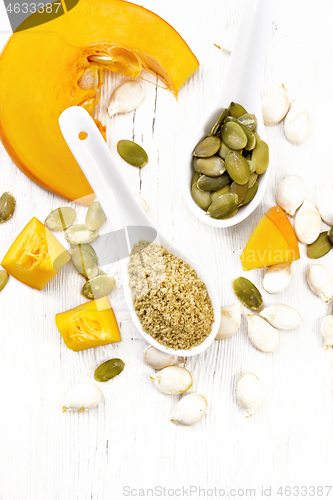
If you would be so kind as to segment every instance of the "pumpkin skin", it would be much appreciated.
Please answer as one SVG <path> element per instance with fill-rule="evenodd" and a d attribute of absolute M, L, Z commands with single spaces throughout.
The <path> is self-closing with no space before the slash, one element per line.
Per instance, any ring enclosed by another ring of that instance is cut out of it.
<path fill-rule="evenodd" d="M 82 104 L 92 100 L 92 104 L 86 108 L 91 114 L 97 103 L 96 90 L 82 90 L 78 85 L 78 81 L 86 69 L 95 64 L 88 61 L 88 56 L 112 54 L 116 62 L 102 69 L 119 72 L 136 79 L 143 68 L 158 75 L 175 95 L 183 84 L 198 67 L 198 61 L 182 38 L 171 26 L 158 16 L 140 6 L 120 0 L 80 0 L 78 4 L 66 14 L 41 25 L 24 30 L 24 23 L 19 27 L 25 31 L 18 31 L 11 36 L 0 57 L 0 139 L 14 162 L 29 178 L 46 189 L 71 200 L 75 200 L 88 206 L 94 198 L 93 192 L 62 136 L 58 123 L 59 116 L 68 107 Z M 96 120 L 101 133 L 105 136 L 105 127 Z M 100 77 L 99 87 L 103 84 Z"/>
<path fill-rule="evenodd" d="M 70 254 L 66 250 L 50 231 L 37 219 L 33 218 L 18 236 L 13 243 L 6 254 L 1 263 L 2 267 L 14 278 L 31 287 L 40 290 L 44 287 L 71 258 Z"/>

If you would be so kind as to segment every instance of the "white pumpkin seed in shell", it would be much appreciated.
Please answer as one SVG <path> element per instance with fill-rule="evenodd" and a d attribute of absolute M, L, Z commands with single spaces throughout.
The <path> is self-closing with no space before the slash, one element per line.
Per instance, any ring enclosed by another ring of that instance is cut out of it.
<path fill-rule="evenodd" d="M 317 203 L 317 207 L 321 217 L 323 221 L 327 224 L 332 227 L 333 225 L 333 189 L 323 185 L 318 189 Z"/>
<path fill-rule="evenodd" d="M 333 347 L 333 315 L 329 315 L 324 318 L 324 319 L 322 323 L 321 330 L 325 349 L 330 349 L 328 348 Z"/>
<path fill-rule="evenodd" d="M 131 80 L 126 82 L 121 85 L 113 92 L 108 108 L 107 107 L 108 115 L 111 117 L 116 114 L 123 113 L 127 113 L 132 111 L 136 109 L 141 105 L 145 98 L 145 92 L 142 86 L 139 82 L 134 80 Z"/>
<path fill-rule="evenodd" d="M 177 356 L 171 355 L 163 352 L 159 350 L 152 346 L 148 346 L 144 352 L 144 361 L 150 366 L 155 369 L 159 369 L 160 370 L 167 367 L 172 366 L 178 365 L 180 360 Z"/>
<path fill-rule="evenodd" d="M 314 242 L 318 237 L 320 233 L 322 223 L 320 215 L 317 209 L 309 199 L 305 199 L 305 200 L 301 207 L 298 211 L 295 217 L 295 233 L 297 237 L 300 242 L 308 245 Z"/>
<path fill-rule="evenodd" d="M 330 302 L 332 300 L 333 292 L 333 277 L 329 270 L 325 267 L 319 264 L 315 264 L 310 266 L 307 272 L 307 282 L 312 292 L 321 298 L 326 302 Z"/>
<path fill-rule="evenodd" d="M 65 400 L 65 404 L 63 406 L 63 412 L 86 412 L 92 409 L 98 405 L 101 400 L 102 396 L 101 390 L 97 385 L 89 383 L 82 383 L 72 388 L 68 394 Z"/>
<path fill-rule="evenodd" d="M 290 306 L 285 304 L 276 304 L 265 308 L 258 314 L 265 319 L 274 327 L 278 329 L 285 330 L 289 330 L 297 328 L 300 325 L 302 318 L 300 314 L 297 310 Z"/>
<path fill-rule="evenodd" d="M 265 125 L 274 125 L 280 122 L 284 118 L 287 113 L 289 109 L 289 99 L 287 90 L 283 84 L 281 86 L 267 94 L 263 97 L 261 102 L 263 118 Z"/>
<path fill-rule="evenodd" d="M 215 338 L 215 340 L 224 340 L 231 337 L 236 333 L 240 326 L 241 322 L 242 309 L 240 304 L 229 307 L 225 307 L 221 309 L 221 319 L 219 329 Z"/>
<path fill-rule="evenodd" d="M 280 264 L 269 267 L 265 274 L 263 281 L 263 286 L 266 292 L 272 294 L 277 294 L 281 292 L 286 289 L 290 282 L 292 278 L 292 269 L 290 264 Z"/>
<path fill-rule="evenodd" d="M 197 393 L 193 393 L 185 396 L 178 402 L 172 415 L 170 419 L 174 424 L 178 425 L 189 426 L 194 424 L 198 422 L 203 418 L 206 413 L 208 407 L 208 403 L 206 399 L 203 395 Z"/>
<path fill-rule="evenodd" d="M 243 374 L 238 381 L 236 385 L 236 394 L 237 400 L 239 404 L 245 411 L 246 417 L 250 417 L 257 410 L 261 404 L 264 396 L 263 389 L 262 385 L 258 377 L 253 373 L 248 372 Z"/>
<path fill-rule="evenodd" d="M 263 318 L 257 315 L 247 315 L 248 327 L 248 335 L 250 340 L 254 346 L 260 351 L 266 353 L 270 353 L 274 352 L 277 348 L 279 343 L 279 334 L 277 329 L 272 326 Z"/>
<path fill-rule="evenodd" d="M 52 231 L 63 231 L 67 230 L 71 226 L 72 226 L 75 221 L 77 216 L 76 212 L 73 208 L 69 207 L 59 207 L 50 213 L 46 219 L 44 223 L 47 228 Z"/>
<path fill-rule="evenodd" d="M 277 189 L 276 194 L 276 201 L 278 205 L 286 211 L 289 215 L 293 216 L 298 208 L 301 206 L 304 201 L 306 192 L 304 182 L 299 176 L 291 175 L 284 178 L 280 183 Z"/>
<path fill-rule="evenodd" d="M 291 107 L 285 119 L 284 126 L 284 130 L 286 138 L 293 144 L 298 145 L 302 143 L 306 138 L 310 130 L 311 122 L 310 116 L 303 106 L 296 102 L 292 101 Z"/>
<path fill-rule="evenodd" d="M 99 231 L 95 230 L 93 231 L 87 228 L 85 224 L 78 224 L 70 227 L 65 233 L 65 237 L 68 242 L 73 245 L 83 244 L 90 243 L 96 239 L 99 235 Z"/>
<path fill-rule="evenodd" d="M 89 207 L 86 216 L 85 221 L 85 225 L 89 230 L 94 231 L 99 229 L 104 223 L 106 219 L 106 216 L 99 202 L 95 200 Z"/>
<path fill-rule="evenodd" d="M 186 369 L 178 366 L 172 366 L 165 368 L 156 374 L 151 376 L 151 379 L 159 390 L 163 393 L 168 395 L 179 394 L 185 392 L 192 386 L 193 382 L 192 376 L 190 372 Z"/>

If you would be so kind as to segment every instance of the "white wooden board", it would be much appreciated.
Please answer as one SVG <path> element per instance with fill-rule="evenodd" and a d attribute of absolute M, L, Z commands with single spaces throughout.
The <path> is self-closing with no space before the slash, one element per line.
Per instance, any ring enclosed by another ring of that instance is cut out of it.
<path fill-rule="evenodd" d="M 291 286 L 278 297 L 264 295 L 265 305 L 280 302 L 291 304 L 301 312 L 304 319 L 299 330 L 282 333 L 279 349 L 272 355 L 262 354 L 251 345 L 246 334 L 245 308 L 241 330 L 230 340 L 215 343 L 207 352 L 186 362 L 195 380 L 193 389 L 207 396 L 210 409 L 202 423 L 190 428 L 177 427 L 168 420 L 178 398 L 161 395 L 153 386 L 149 376 L 152 371 L 141 359 L 145 344 L 132 324 L 124 302 L 117 264 L 112 264 L 105 269 L 119 281 L 110 298 L 121 329 L 122 343 L 76 353 L 66 348 L 54 323 L 54 315 L 84 302 L 79 292 L 84 280 L 67 266 L 41 293 L 31 289 L 11 278 L 0 298 L 1 337 L 0 372 L 2 401 L 0 416 L 0 498 L 4 500 L 105 500 L 139 496 L 154 498 L 175 496 L 201 498 L 205 495 L 189 487 L 211 488 L 205 494 L 218 498 L 263 498 L 262 487 L 271 489 L 271 498 L 282 498 L 277 493 L 279 486 L 330 486 L 332 482 L 332 381 L 330 365 L 331 353 L 321 349 L 320 320 L 332 310 L 312 294 L 306 285 L 305 274 L 309 262 L 302 247 L 302 259 L 293 265 L 294 277 Z M 201 67 L 182 88 L 177 102 L 169 92 L 143 81 L 147 96 L 144 104 L 134 113 L 109 119 L 105 110 L 110 94 L 124 78 L 113 74 L 107 77 L 97 115 L 108 127 L 108 143 L 113 153 L 118 139 L 133 139 L 144 147 L 150 156 L 149 164 L 139 171 L 115 157 L 131 188 L 147 200 L 151 218 L 205 267 L 219 291 L 222 306 L 236 303 L 231 284 L 234 278 L 243 274 L 239 256 L 249 236 L 264 212 L 275 204 L 274 193 L 278 182 L 290 172 L 304 177 L 310 198 L 315 196 L 315 186 L 321 182 L 332 185 L 331 139 L 332 133 L 332 1 L 324 0 L 315 3 L 283 0 L 275 3 L 272 32 L 268 47 L 262 93 L 284 83 L 293 98 L 306 106 L 312 118 L 311 134 L 303 145 L 296 147 L 285 141 L 282 124 L 266 129 L 271 153 L 271 180 L 263 202 L 251 217 L 235 227 L 225 230 L 214 229 L 197 221 L 182 201 L 179 171 L 187 166 L 180 163 L 182 147 L 219 94 L 228 63 L 228 55 L 216 47 L 224 29 L 239 21 L 243 0 L 181 0 L 144 0 L 143 4 L 163 17 L 181 33 L 199 59 Z M 83 223 L 85 209 L 45 191 L 34 184 L 15 167 L 1 145 L 0 152 L 1 192 L 9 190 L 17 199 L 17 208 L 11 221 L 0 226 L 0 259 L 4 255 L 13 239 L 34 215 L 42 221 L 52 209 L 65 204 L 76 208 Z M 109 357 L 121 357 L 127 365 L 121 376 L 103 385 L 104 400 L 97 409 L 86 414 L 63 414 L 61 410 L 66 392 L 78 382 L 92 380 L 94 369 Z M 235 382 L 244 371 L 254 371 L 264 383 L 265 402 L 253 417 L 246 419 L 235 401 Z M 5 43 L 10 34 L 3 4 L 0 13 L 1 44 Z M 262 289 L 263 270 L 245 274 Z M 320 490 L 298 490 L 303 498 L 320 497 Z M 333 254 L 329 254 L 320 261 L 333 272 Z M 295 488 L 291 496 L 298 496 Z"/>

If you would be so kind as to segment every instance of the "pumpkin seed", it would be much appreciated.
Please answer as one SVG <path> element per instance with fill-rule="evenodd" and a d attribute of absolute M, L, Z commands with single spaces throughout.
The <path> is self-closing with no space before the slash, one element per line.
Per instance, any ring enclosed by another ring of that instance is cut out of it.
<path fill-rule="evenodd" d="M 72 260 L 73 265 L 77 271 L 85 277 L 85 278 L 90 279 L 98 275 L 97 261 L 97 257 L 91 254 L 80 245 L 76 245 L 78 246 L 73 247 L 71 252 Z"/>
<path fill-rule="evenodd" d="M 75 221 L 77 215 L 75 210 L 70 207 L 60 207 L 51 212 L 45 220 L 44 223 L 47 228 L 52 231 L 64 231 L 70 227 Z"/>
<path fill-rule="evenodd" d="M 193 166 L 195 171 L 210 177 L 218 177 L 222 175 L 226 169 L 224 161 L 218 156 L 214 156 L 209 158 L 194 158 Z"/>
<path fill-rule="evenodd" d="M 245 198 L 248 190 L 248 183 L 244 184 L 245 185 L 240 185 L 234 182 L 233 182 L 230 187 L 230 192 L 233 193 L 237 194 L 238 198 L 238 204 L 241 204 Z"/>
<path fill-rule="evenodd" d="M 328 231 L 327 235 L 329 240 L 332 245 L 333 245 L 333 228 L 332 228 Z"/>
<path fill-rule="evenodd" d="M 106 55 L 100 56 L 97 55 L 88 57 L 88 62 L 94 62 L 98 64 L 104 65 L 108 65 L 116 61 L 112 56 L 108 56 Z"/>
<path fill-rule="evenodd" d="M 195 203 L 203 210 L 207 210 L 207 209 L 211 203 L 211 193 L 207 191 L 203 191 L 198 188 L 196 184 L 192 184 L 191 191 L 192 197 Z"/>
<path fill-rule="evenodd" d="M 247 161 L 242 155 L 235 151 L 232 151 L 228 153 L 225 161 L 225 165 L 228 173 L 233 181 L 234 181 L 238 184 L 243 185 L 248 183 L 250 175 L 250 173 Z"/>
<path fill-rule="evenodd" d="M 229 111 L 226 107 L 221 113 L 217 121 L 214 125 L 211 131 L 211 135 L 215 135 L 219 133 L 221 126 L 221 125 L 226 117 L 228 116 L 229 112 Z"/>
<path fill-rule="evenodd" d="M 261 141 L 258 141 L 255 147 L 252 152 L 252 160 L 256 167 L 255 171 L 260 175 L 264 173 L 267 169 L 269 162 L 269 149 L 267 144 L 263 140 L 259 140 Z"/>
<path fill-rule="evenodd" d="M 9 278 L 9 276 L 7 272 L 3 270 L 0 270 L 0 293 L 3 290 L 7 283 Z"/>
<path fill-rule="evenodd" d="M 95 240 L 99 235 L 99 230 L 92 231 L 87 228 L 85 224 L 78 224 L 72 226 L 66 230 L 65 235 L 66 240 L 71 244 L 74 245 L 89 243 Z"/>
<path fill-rule="evenodd" d="M 92 66 L 92 67 L 87 68 L 81 76 L 78 81 L 77 84 L 82 90 L 97 90 L 99 81 L 99 72 L 97 67 L 96 66 Z"/>
<path fill-rule="evenodd" d="M 86 216 L 85 220 L 85 224 L 87 228 L 93 231 L 98 229 L 102 226 L 106 219 L 106 216 L 99 202 L 95 200 L 89 207 Z"/>
<path fill-rule="evenodd" d="M 197 182 L 201 176 L 202 175 L 197 172 L 195 170 L 194 172 L 191 179 L 191 186 Z"/>
<path fill-rule="evenodd" d="M 124 370 L 125 364 L 121 359 L 117 358 L 113 358 L 103 363 L 95 370 L 94 375 L 95 380 L 99 382 L 106 382 L 118 375 Z"/>
<path fill-rule="evenodd" d="M 249 189 L 253 187 L 256 182 L 258 178 L 258 174 L 254 172 L 254 173 L 251 174 L 249 178 L 248 187 Z"/>
<path fill-rule="evenodd" d="M 256 195 L 258 188 L 258 182 L 256 181 L 254 185 L 250 188 L 249 188 L 245 197 L 242 203 L 241 202 L 241 206 L 243 206 L 251 202 L 255 195 Z"/>
<path fill-rule="evenodd" d="M 90 254 L 94 260 L 97 265 L 98 263 L 98 258 L 95 250 L 92 246 L 92 245 L 88 243 L 86 244 L 71 245 L 71 252 L 80 250 L 80 248 L 84 250 Z"/>
<path fill-rule="evenodd" d="M 9 220 L 12 216 L 14 212 L 16 203 L 15 199 L 12 194 L 8 192 L 4 192 L 0 198 L 0 224 L 5 222 Z"/>
<path fill-rule="evenodd" d="M 312 259 L 317 259 L 322 257 L 328 253 L 332 248 L 332 244 L 328 237 L 328 235 L 327 231 L 321 233 L 315 241 L 307 247 L 307 256 Z"/>
<path fill-rule="evenodd" d="M 223 141 L 222 140 L 221 145 L 219 152 L 218 151 L 219 156 L 225 160 L 226 156 L 230 150 L 230 148 L 223 143 Z"/>
<path fill-rule="evenodd" d="M 145 150 L 140 146 L 134 142 L 129 140 L 120 140 L 117 144 L 117 150 L 122 159 L 128 163 L 134 166 L 141 168 L 148 163 L 148 156 Z"/>
<path fill-rule="evenodd" d="M 260 292 L 251 281 L 243 277 L 239 277 L 233 281 L 233 288 L 236 295 L 241 302 L 248 308 L 254 310 L 260 310 L 263 304 L 263 300 L 262 296 Z"/>
<path fill-rule="evenodd" d="M 260 141 L 261 139 L 259 135 L 256 130 L 253 130 L 253 133 L 256 139 L 256 143 Z"/>
<path fill-rule="evenodd" d="M 81 293 L 88 299 L 97 299 L 108 295 L 112 291 L 116 284 L 115 279 L 106 275 L 97 275 L 97 276 L 89 280 L 83 285 Z"/>
<path fill-rule="evenodd" d="M 237 119 L 241 116 L 247 113 L 247 112 L 244 107 L 237 103 L 233 102 L 232 101 L 229 107 L 229 114 L 233 117 Z"/>
<path fill-rule="evenodd" d="M 256 116 L 254 114 L 246 113 L 245 113 L 238 118 L 238 120 L 252 131 L 255 129 L 257 122 Z"/>
<path fill-rule="evenodd" d="M 106 274 L 102 269 L 98 268 L 98 276 L 107 276 L 107 272 Z"/>
<path fill-rule="evenodd" d="M 230 177 L 226 171 L 222 176 L 216 177 L 211 177 L 203 175 L 200 178 L 197 182 L 197 186 L 199 190 L 206 191 L 216 191 L 230 183 L 231 181 Z"/>
<path fill-rule="evenodd" d="M 221 144 L 221 142 L 220 138 L 216 136 L 211 135 L 206 137 L 201 141 L 197 145 L 194 150 L 193 155 L 200 158 L 207 158 L 212 156 L 218 152 L 220 148 Z"/>
<path fill-rule="evenodd" d="M 245 161 L 247 161 L 250 173 L 251 174 L 255 173 L 256 166 L 254 162 L 252 160 L 248 159 Z"/>
<path fill-rule="evenodd" d="M 224 219 L 229 217 L 233 213 L 237 210 L 238 198 L 237 194 L 228 192 L 228 193 L 223 194 L 214 201 L 208 208 L 207 212 L 209 216 L 215 219 Z"/>
<path fill-rule="evenodd" d="M 217 198 L 226 193 L 230 192 L 230 185 L 227 185 L 217 191 L 212 193 L 211 198 L 211 202 L 214 202 Z"/>
<path fill-rule="evenodd" d="M 230 149 L 235 150 L 239 150 L 244 148 L 247 144 L 247 137 L 241 126 L 235 122 L 227 122 L 222 126 L 221 133 L 222 140 Z"/>
<path fill-rule="evenodd" d="M 243 123 L 239 122 L 243 130 L 247 137 L 247 145 L 245 146 L 245 150 L 250 151 L 254 149 L 256 143 L 256 139 L 253 133 L 250 129 L 251 128 L 246 127 Z"/>

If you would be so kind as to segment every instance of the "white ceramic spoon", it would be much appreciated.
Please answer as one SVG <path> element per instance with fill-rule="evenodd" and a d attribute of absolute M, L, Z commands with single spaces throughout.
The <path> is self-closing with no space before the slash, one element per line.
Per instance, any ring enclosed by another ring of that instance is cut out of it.
<path fill-rule="evenodd" d="M 230 57 L 229 66 L 222 89 L 221 96 L 207 116 L 203 118 L 202 123 L 189 144 L 184 164 L 182 182 L 183 195 L 188 206 L 198 219 L 211 226 L 222 228 L 229 227 L 239 223 L 249 216 L 257 207 L 263 198 L 268 184 L 270 167 L 259 179 L 257 194 L 250 203 L 240 208 L 236 215 L 229 219 L 223 220 L 212 219 L 201 209 L 195 204 L 191 196 L 190 185 L 193 172 L 192 165 L 192 152 L 197 143 L 204 137 L 209 134 L 222 109 L 228 107 L 232 101 L 239 103 L 250 113 L 256 114 L 257 120 L 257 130 L 261 138 L 265 140 L 265 130 L 262 117 L 261 104 L 261 86 L 267 41 L 272 27 L 271 20 L 272 0 L 246 0 L 239 27 L 235 46 Z"/>
<path fill-rule="evenodd" d="M 125 296 L 133 322 L 146 341 L 162 351 L 180 356 L 190 356 L 198 354 L 205 350 L 214 341 L 220 322 L 220 301 L 213 285 L 204 272 L 191 258 L 159 232 L 157 228 L 143 210 L 131 192 L 115 164 L 111 154 L 95 123 L 86 110 L 81 107 L 74 106 L 67 109 L 60 115 L 59 122 L 62 133 L 69 147 L 94 191 L 107 217 L 110 221 L 114 230 L 119 229 L 119 214 L 126 234 L 128 246 L 128 254 L 132 251 L 133 245 L 141 239 L 161 244 L 170 252 L 181 258 L 194 268 L 199 276 L 205 284 L 213 305 L 215 321 L 212 326 L 212 331 L 202 344 L 187 350 L 174 350 L 163 346 L 142 330 L 141 324 L 135 312 L 128 282 L 129 278 L 127 270 L 128 258 L 122 259 L 121 263 Z M 88 135 L 83 141 L 79 137 L 80 132 L 84 132 Z M 133 226 L 137 228 L 133 234 Z M 126 228 L 132 228 L 128 232 Z M 124 234 L 118 231 L 119 235 Z"/>

